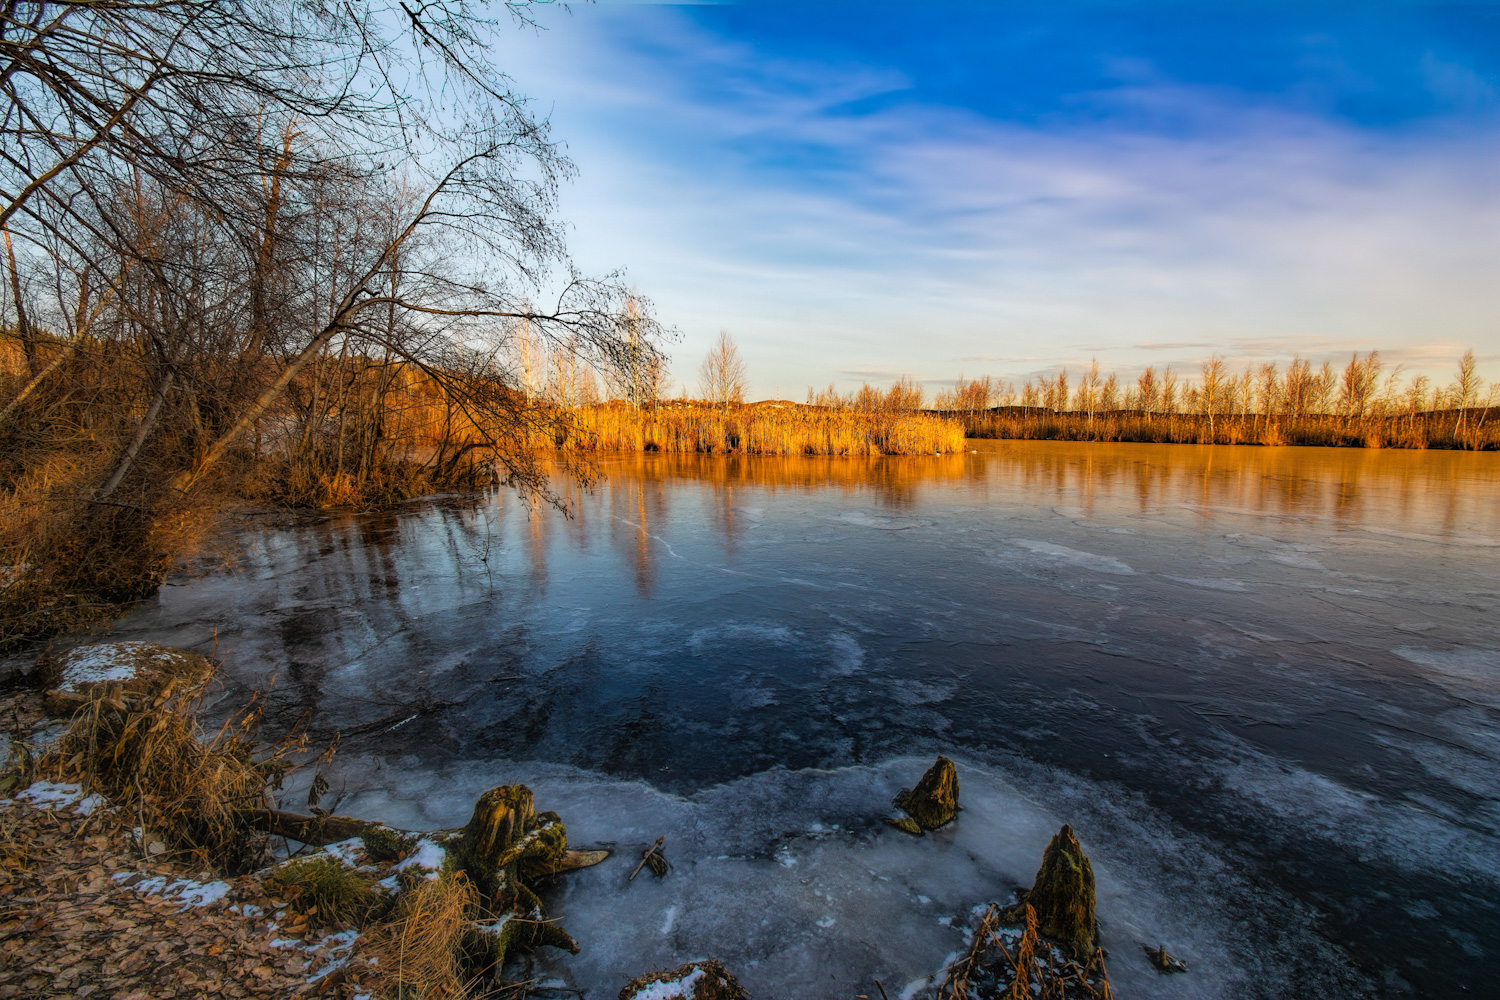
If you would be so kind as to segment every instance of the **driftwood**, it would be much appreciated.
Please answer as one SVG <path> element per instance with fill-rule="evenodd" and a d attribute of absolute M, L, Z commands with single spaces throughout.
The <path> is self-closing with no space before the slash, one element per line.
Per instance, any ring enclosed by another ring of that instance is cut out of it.
<path fill-rule="evenodd" d="M 311 846 L 318 847 L 357 837 L 363 838 L 375 834 L 393 834 L 403 839 L 415 839 L 425 836 L 443 838 L 461 833 L 464 828 L 427 833 L 395 829 L 378 822 L 328 814 L 308 815 L 267 807 L 257 810 L 245 810 L 241 816 L 255 828 Z M 537 866 L 536 876 L 562 874 L 598 864 L 608 857 L 610 851 L 595 849 L 566 849 L 548 865 Z"/>
<path fill-rule="evenodd" d="M 659 877 L 665 873 L 665 862 L 659 852 L 664 843 L 665 837 L 661 836 L 643 853 L 641 860 L 631 874 L 628 881 L 633 881 L 643 866 L 650 863 L 653 873 Z"/>

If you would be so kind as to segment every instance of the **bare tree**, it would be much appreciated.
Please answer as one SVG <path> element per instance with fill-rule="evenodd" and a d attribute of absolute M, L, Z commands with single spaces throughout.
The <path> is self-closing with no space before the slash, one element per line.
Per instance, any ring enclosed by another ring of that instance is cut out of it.
<path fill-rule="evenodd" d="M 705 400 L 722 407 L 732 403 L 742 403 L 747 386 L 747 368 L 740 356 L 736 344 L 727 330 L 721 330 L 716 340 L 701 364 L 699 372 L 699 384 L 700 392 Z"/>
<path fill-rule="evenodd" d="M 1473 350 L 1469 348 L 1460 360 L 1456 373 L 1451 394 L 1459 411 L 1457 426 L 1462 427 L 1465 423 L 1468 409 L 1475 405 L 1483 382 L 1479 377 Z"/>

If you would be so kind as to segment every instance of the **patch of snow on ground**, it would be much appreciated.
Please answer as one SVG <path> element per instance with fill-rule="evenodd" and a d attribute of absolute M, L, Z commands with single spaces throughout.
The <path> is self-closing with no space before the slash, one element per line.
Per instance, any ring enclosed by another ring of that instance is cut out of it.
<path fill-rule="evenodd" d="M 418 841 L 417 849 L 397 866 L 398 872 L 414 868 L 423 869 L 429 879 L 436 879 L 446 857 L 446 850 L 427 838 L 423 838 Z"/>
<path fill-rule="evenodd" d="M 681 998 L 688 1000 L 693 996 L 696 983 L 706 975 L 701 968 L 696 968 L 680 980 L 666 980 L 653 983 L 635 993 L 633 1000 L 677 1000 Z"/>
<path fill-rule="evenodd" d="M 15 794 L 15 799 L 40 809 L 60 809 L 74 807 L 80 815 L 88 816 L 96 809 L 106 804 L 106 799 L 96 794 L 85 795 L 77 784 L 38 781 Z"/>
<path fill-rule="evenodd" d="M 85 646 L 74 649 L 63 656 L 61 691 L 76 692 L 88 685 L 102 682 L 131 680 L 138 674 L 140 658 L 154 648 L 156 644 L 140 641 L 129 641 Z"/>
<path fill-rule="evenodd" d="M 182 910 L 213 905 L 223 900 L 231 890 L 231 886 L 222 880 L 202 883 L 189 879 L 169 880 L 163 876 L 153 876 L 128 882 L 129 886 L 144 895 L 157 896 L 179 905 Z M 134 872 L 119 872 L 111 876 L 113 881 L 124 882 L 139 874 Z"/>
<path fill-rule="evenodd" d="M 360 853 L 364 851 L 365 846 L 362 838 L 356 837 L 325 845 L 324 851 L 351 868 L 359 868 L 360 860 Z"/>

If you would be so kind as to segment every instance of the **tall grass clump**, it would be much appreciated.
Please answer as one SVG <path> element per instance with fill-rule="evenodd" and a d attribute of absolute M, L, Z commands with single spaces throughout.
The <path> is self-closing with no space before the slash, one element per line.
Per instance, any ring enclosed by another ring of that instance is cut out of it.
<path fill-rule="evenodd" d="M 159 838 L 166 851 L 193 856 L 205 867 L 237 872 L 252 870 L 264 859 L 265 837 L 255 830 L 250 817 L 263 806 L 268 788 L 279 787 L 303 741 L 294 737 L 266 746 L 254 737 L 259 717 L 254 705 L 215 730 L 205 732 L 197 717 L 209 681 L 207 672 L 194 677 L 185 674 L 151 673 L 136 681 L 101 683 L 68 700 L 77 705 L 66 732 L 35 763 L 36 774 L 55 780 L 73 782 L 106 796 L 126 815 L 137 817 L 146 836 Z"/>
<path fill-rule="evenodd" d="M 375 960 L 375 970 L 382 987 L 381 995 L 391 998 L 420 998 L 424 1000 L 457 1000 L 467 995 L 468 979 L 464 966 L 465 943 L 473 933 L 473 915 L 478 909 L 479 897 L 471 882 L 462 873 L 454 872 L 437 879 L 428 880 L 401 894 L 395 916 L 368 932 L 362 954 Z"/>

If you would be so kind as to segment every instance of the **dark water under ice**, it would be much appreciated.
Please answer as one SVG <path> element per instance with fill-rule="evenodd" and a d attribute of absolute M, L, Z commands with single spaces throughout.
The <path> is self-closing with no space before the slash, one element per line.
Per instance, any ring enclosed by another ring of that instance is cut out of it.
<path fill-rule="evenodd" d="M 721 957 L 757 996 L 848 997 L 880 980 L 891 995 L 915 996 L 958 947 L 971 907 L 1029 883 L 1049 833 L 1071 821 L 1100 874 L 1100 924 L 1120 997 L 1486 995 L 1500 966 L 1500 455 L 983 441 L 966 455 L 868 460 L 631 456 L 604 460 L 607 478 L 594 493 L 566 492 L 571 518 L 506 495 L 418 505 L 400 514 L 247 517 L 234 566 L 181 576 L 114 632 L 217 651 L 227 667 L 226 705 L 251 688 L 271 688 L 271 719 L 344 734 L 333 782 L 342 810 L 413 826 L 459 825 L 480 789 L 521 779 L 566 820 L 573 840 L 618 843 L 621 856 L 550 889 L 550 904 L 584 947 L 578 958 L 539 957 L 536 971 L 611 998 L 629 974 L 706 955 Z M 966 810 L 953 828 L 917 841 L 877 823 L 891 796 L 939 752 L 957 759 Z M 667 835 L 668 878 L 624 881 L 642 846 Z M 1169 979 L 1148 970 L 1139 945 L 1163 941 L 1192 971 Z"/>

